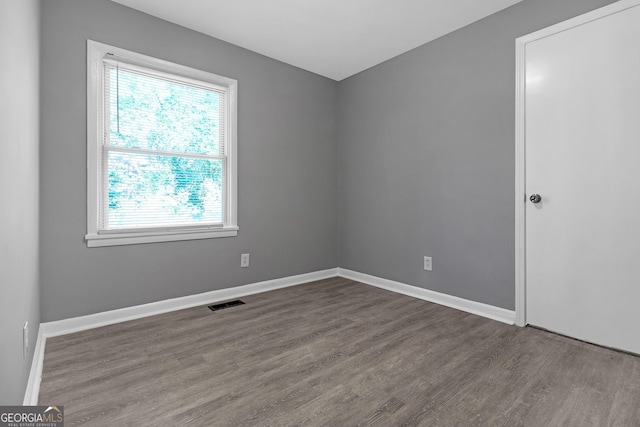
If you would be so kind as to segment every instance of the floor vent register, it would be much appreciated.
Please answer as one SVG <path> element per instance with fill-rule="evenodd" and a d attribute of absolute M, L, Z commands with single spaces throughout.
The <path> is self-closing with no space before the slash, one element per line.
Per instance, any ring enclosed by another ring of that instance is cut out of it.
<path fill-rule="evenodd" d="M 208 308 L 212 311 L 216 311 L 224 309 L 241 305 L 245 304 L 243 301 L 239 300 L 233 300 L 235 301 L 230 301 L 213 305 L 208 306 Z"/>

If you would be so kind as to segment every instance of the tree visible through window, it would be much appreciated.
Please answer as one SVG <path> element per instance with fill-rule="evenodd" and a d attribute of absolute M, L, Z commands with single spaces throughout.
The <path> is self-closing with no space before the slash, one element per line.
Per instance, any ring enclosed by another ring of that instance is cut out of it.
<path fill-rule="evenodd" d="M 222 223 L 224 219 L 223 195 L 225 162 L 223 137 L 224 133 L 224 93 L 207 88 L 199 87 L 156 77 L 145 73 L 129 70 L 118 64 L 105 63 L 108 79 L 105 85 L 109 102 L 106 112 L 109 126 L 105 148 L 108 174 L 107 185 L 108 208 L 104 214 L 104 228 L 108 229 L 180 224 Z"/>

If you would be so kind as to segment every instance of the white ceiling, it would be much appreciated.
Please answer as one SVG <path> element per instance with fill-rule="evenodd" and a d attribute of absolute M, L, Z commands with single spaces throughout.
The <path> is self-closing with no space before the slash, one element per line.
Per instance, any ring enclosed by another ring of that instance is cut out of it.
<path fill-rule="evenodd" d="M 295 66 L 339 81 L 512 5 L 522 0 L 271 0 L 111 0 L 116 2 Z"/>

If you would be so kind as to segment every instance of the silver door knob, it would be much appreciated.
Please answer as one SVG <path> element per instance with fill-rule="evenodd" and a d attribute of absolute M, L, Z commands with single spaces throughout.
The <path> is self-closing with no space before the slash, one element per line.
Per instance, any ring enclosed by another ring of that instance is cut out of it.
<path fill-rule="evenodd" d="M 539 203 L 541 200 L 541 196 L 538 194 L 532 194 L 529 199 L 532 203 Z"/>

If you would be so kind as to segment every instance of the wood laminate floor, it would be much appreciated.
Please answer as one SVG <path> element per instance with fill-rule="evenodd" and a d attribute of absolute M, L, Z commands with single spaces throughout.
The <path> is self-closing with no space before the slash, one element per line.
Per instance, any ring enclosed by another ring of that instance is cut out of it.
<path fill-rule="evenodd" d="M 64 405 L 66 426 L 296 426 L 640 426 L 640 358 L 531 328 L 519 328 L 340 278 L 335 278 L 241 298 L 247 304 L 214 312 L 203 306 L 53 338 L 47 340 L 39 403 Z"/>

